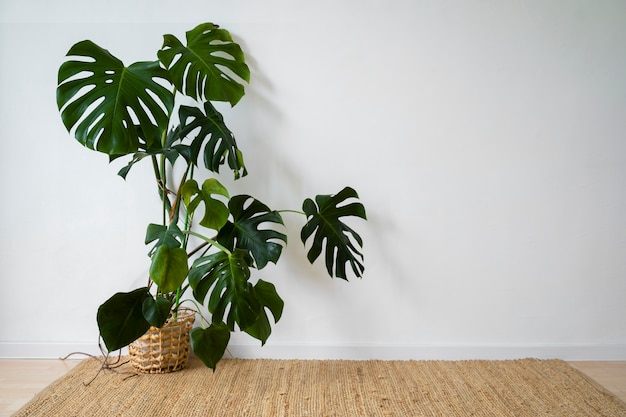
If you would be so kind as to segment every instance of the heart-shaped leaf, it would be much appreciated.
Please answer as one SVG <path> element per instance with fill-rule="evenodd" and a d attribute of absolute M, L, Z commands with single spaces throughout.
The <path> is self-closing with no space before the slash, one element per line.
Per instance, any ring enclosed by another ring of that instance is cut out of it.
<path fill-rule="evenodd" d="M 231 250 L 237 248 L 249 251 L 255 262 L 258 269 L 265 267 L 269 261 L 277 263 L 282 251 L 282 242 L 287 244 L 287 236 L 283 233 L 268 227 L 272 225 L 276 226 L 284 224 L 282 218 L 278 212 L 272 210 L 264 204 L 250 196 L 244 195 L 233 196 L 229 202 L 229 209 L 233 218 L 233 222 L 228 222 L 219 232 L 217 238 L 218 242 Z"/>
<path fill-rule="evenodd" d="M 324 249 L 326 266 L 329 275 L 346 279 L 345 264 L 349 262 L 356 277 L 361 277 L 364 270 L 362 253 L 355 247 L 353 240 L 362 248 L 363 242 L 358 233 L 341 221 L 341 217 L 352 216 L 366 219 L 365 209 L 361 203 L 345 203 L 347 199 L 358 198 L 357 193 L 351 187 L 347 187 L 335 195 L 317 195 L 314 202 L 310 199 L 306 199 L 303 204 L 303 209 L 308 219 L 301 231 L 301 241 L 306 244 L 307 239 L 314 234 L 312 245 L 307 254 L 308 259 L 312 264 Z"/>
<path fill-rule="evenodd" d="M 217 364 L 223 356 L 230 339 L 230 331 L 224 323 L 212 323 L 208 328 L 204 329 L 197 327 L 191 330 L 190 335 L 191 346 L 196 356 L 200 358 L 205 365 L 215 371 Z"/>
<path fill-rule="evenodd" d="M 161 292 L 172 292 L 177 290 L 186 278 L 188 271 L 188 256 L 184 249 L 180 248 L 171 248 L 167 245 L 163 244 L 158 247 L 152 256 L 152 261 L 149 273 L 151 279 L 158 285 Z"/>
<path fill-rule="evenodd" d="M 171 312 L 172 302 L 165 298 L 160 296 L 156 298 L 150 297 L 145 299 L 142 305 L 142 312 L 145 318 L 151 326 L 154 326 L 159 328 L 163 326 L 167 320 Z"/>
<path fill-rule="evenodd" d="M 115 294 L 101 305 L 97 312 L 97 321 L 101 336 L 108 351 L 111 352 L 126 346 L 141 336 L 149 329 L 150 325 L 142 313 L 142 307 L 145 300 L 152 297 L 149 293 L 147 287 L 143 287 L 128 293 L 119 292 Z"/>

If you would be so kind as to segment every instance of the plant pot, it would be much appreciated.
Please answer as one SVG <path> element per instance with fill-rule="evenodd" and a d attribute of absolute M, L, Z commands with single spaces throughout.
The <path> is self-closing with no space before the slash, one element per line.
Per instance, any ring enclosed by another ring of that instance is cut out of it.
<path fill-rule="evenodd" d="M 180 309 L 176 319 L 170 318 L 162 328 L 152 327 L 141 337 L 128 346 L 129 357 L 132 365 L 139 373 L 165 373 L 177 371 L 185 368 L 188 361 L 190 350 L 190 331 L 195 320 L 195 311 Z"/>

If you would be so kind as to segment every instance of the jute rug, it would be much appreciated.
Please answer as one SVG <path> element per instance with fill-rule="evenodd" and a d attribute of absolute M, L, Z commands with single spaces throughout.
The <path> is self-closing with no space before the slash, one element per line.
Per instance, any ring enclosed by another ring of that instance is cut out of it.
<path fill-rule="evenodd" d="M 170 374 L 130 376 L 105 370 L 89 385 L 85 386 L 97 373 L 100 365 L 96 360 L 88 359 L 79 364 L 67 375 L 54 383 L 18 412 L 15 416 L 90 416 L 186 417 L 203 416 L 402 416 L 495 416 L 499 417 L 548 416 L 574 417 L 579 416 L 626 416 L 626 406 L 563 361 L 529 359 L 505 361 L 325 361 L 224 359 L 214 373 L 192 358 L 188 369 Z M 125 365 L 119 371 L 132 372 L 131 366 Z"/>

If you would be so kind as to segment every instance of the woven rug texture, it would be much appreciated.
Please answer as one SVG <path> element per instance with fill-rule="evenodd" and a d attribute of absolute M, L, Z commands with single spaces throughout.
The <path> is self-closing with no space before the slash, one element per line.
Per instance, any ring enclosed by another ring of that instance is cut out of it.
<path fill-rule="evenodd" d="M 140 417 L 251 416 L 397 416 L 401 417 L 418 416 L 492 416 L 496 417 L 555 416 L 571 417 L 586 416 L 626 417 L 625 405 L 563 361 L 527 359 L 498 361 L 405 361 L 291 360 L 258 360 L 226 359 L 220 362 L 215 373 L 205 367 L 195 358 L 191 358 L 187 369 L 169 374 L 131 376 L 134 372 L 128 363 L 115 371 L 103 370 L 88 386 L 84 385 L 97 375 L 101 363 L 94 359 L 85 359 L 65 376 L 53 383 L 15 414 L 15 416 L 87 416 L 91 417 L 136 416 Z"/>

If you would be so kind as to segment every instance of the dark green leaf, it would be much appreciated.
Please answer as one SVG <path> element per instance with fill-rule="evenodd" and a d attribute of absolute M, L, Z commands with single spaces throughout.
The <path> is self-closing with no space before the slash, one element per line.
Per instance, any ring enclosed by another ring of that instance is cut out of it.
<path fill-rule="evenodd" d="M 260 279 L 254 287 L 255 296 L 261 306 L 261 312 L 256 322 L 251 326 L 245 329 L 246 333 L 259 340 L 263 343 L 264 345 L 271 333 L 271 325 L 265 308 L 269 309 L 274 318 L 274 322 L 277 323 L 282 315 L 284 304 L 283 300 L 279 296 L 273 284 L 261 280 Z"/>
<path fill-rule="evenodd" d="M 335 195 L 317 195 L 314 203 L 311 199 L 306 199 L 303 204 L 303 209 L 308 219 L 301 231 L 301 241 L 306 244 L 307 239 L 314 234 L 312 245 L 307 254 L 308 259 L 312 264 L 324 249 L 326 266 L 329 275 L 347 279 L 344 265 L 348 262 L 357 277 L 361 277 L 364 270 L 362 253 L 355 247 L 355 241 L 361 249 L 363 244 L 360 235 L 341 221 L 341 217 L 350 216 L 366 219 L 365 209 L 361 203 L 354 202 L 345 204 L 345 200 L 358 197 L 357 193 L 351 187 L 347 187 Z"/>
<path fill-rule="evenodd" d="M 122 168 L 118 171 L 118 175 L 125 179 L 126 179 L 127 176 L 131 168 L 137 163 L 147 156 L 149 156 L 147 153 L 143 152 L 138 152 L 134 154 L 132 159 L 130 160 L 126 166 Z"/>
<path fill-rule="evenodd" d="M 225 124 L 222 116 L 209 101 L 204 106 L 204 112 L 199 107 L 181 106 L 179 112 L 180 126 L 172 132 L 170 140 L 174 143 L 180 140 L 181 144 L 173 144 L 172 148 L 181 154 L 191 163 L 197 165 L 200 152 L 204 149 L 204 161 L 205 167 L 213 172 L 218 173 L 221 166 L 226 161 L 234 174 L 235 180 L 248 174 L 244 164 L 242 155 L 238 147 L 234 136 Z M 190 145 L 183 144 L 182 141 L 194 132 L 193 137 L 188 137 L 191 141 Z"/>
<path fill-rule="evenodd" d="M 142 305 L 147 298 L 151 298 L 147 287 L 143 287 L 128 293 L 117 293 L 100 306 L 97 313 L 97 320 L 101 336 L 109 352 L 115 351 L 129 344 L 141 336 L 149 329 L 150 325 L 146 320 L 142 312 Z"/>
<path fill-rule="evenodd" d="M 244 94 L 244 86 L 234 75 L 244 81 L 249 81 L 250 73 L 249 69 L 245 63 L 244 55 L 239 45 L 234 42 L 229 32 L 211 23 L 204 23 L 186 33 L 187 46 L 184 46 L 174 35 L 165 35 L 163 47 L 158 53 L 158 57 L 171 74 L 173 82 L 179 91 L 197 100 L 225 101 L 234 106 Z"/>
<path fill-rule="evenodd" d="M 157 62 L 137 62 L 126 68 L 122 62 L 107 51 L 90 41 L 82 41 L 73 46 L 67 54 L 78 58 L 78 60 L 69 60 L 62 64 L 58 72 L 57 104 L 67 131 L 74 131 L 74 135 L 79 142 L 89 148 L 115 156 L 124 155 L 161 146 L 160 140 L 168 125 L 168 115 L 173 107 L 173 95 L 170 89 L 164 87 L 155 80 L 160 79 L 169 80 L 169 75 Z"/>
<path fill-rule="evenodd" d="M 216 365 L 223 356 L 230 339 L 230 332 L 227 326 L 223 323 L 212 323 L 208 328 L 204 329 L 197 327 L 191 330 L 190 335 L 190 340 L 192 349 L 196 355 L 201 359 L 205 366 L 209 367 L 215 371 Z"/>
<path fill-rule="evenodd" d="M 204 303 L 208 292 L 213 287 L 209 297 L 208 308 L 213 317 L 214 322 L 226 321 L 231 330 L 234 330 L 234 323 L 238 325 L 240 329 L 244 330 L 255 323 L 260 313 L 260 305 L 254 294 L 254 289 L 248 281 L 250 277 L 250 265 L 252 261 L 246 251 L 236 250 L 232 253 L 218 252 L 197 259 L 192 266 L 189 276 L 189 283 L 193 290 L 194 296 L 200 303 Z M 227 315 L 226 320 L 223 315 Z"/>
<path fill-rule="evenodd" d="M 228 222 L 218 233 L 217 239 L 221 244 L 230 249 L 239 248 L 249 251 L 254 260 L 258 269 L 262 269 L 269 261 L 276 263 L 280 257 L 283 245 L 279 242 L 287 243 L 287 235 L 267 227 L 272 224 L 276 226 L 283 225 L 283 220 L 279 213 L 271 210 L 264 204 L 250 196 L 244 195 L 233 196 L 229 203 L 229 208 L 234 222 Z"/>
<path fill-rule="evenodd" d="M 176 291 L 181 285 L 187 276 L 188 270 L 188 257 L 184 249 L 180 248 L 171 248 L 165 244 L 158 247 L 152 256 L 152 261 L 149 273 L 152 280 L 159 286 L 159 290 L 166 293 Z"/>
<path fill-rule="evenodd" d="M 163 147 L 155 141 L 147 151 L 140 151 L 134 153 L 131 160 L 122 168 L 118 171 L 118 175 L 125 179 L 132 167 L 147 157 L 158 155 L 164 155 L 173 166 L 179 155 L 178 150 L 167 146 Z M 112 160 L 123 155 L 114 155 L 110 158 Z"/>
<path fill-rule="evenodd" d="M 165 298 L 160 296 L 156 298 L 150 297 L 145 299 L 142 305 L 142 312 L 145 318 L 150 325 L 161 328 L 167 320 L 171 312 L 172 302 Z"/>

